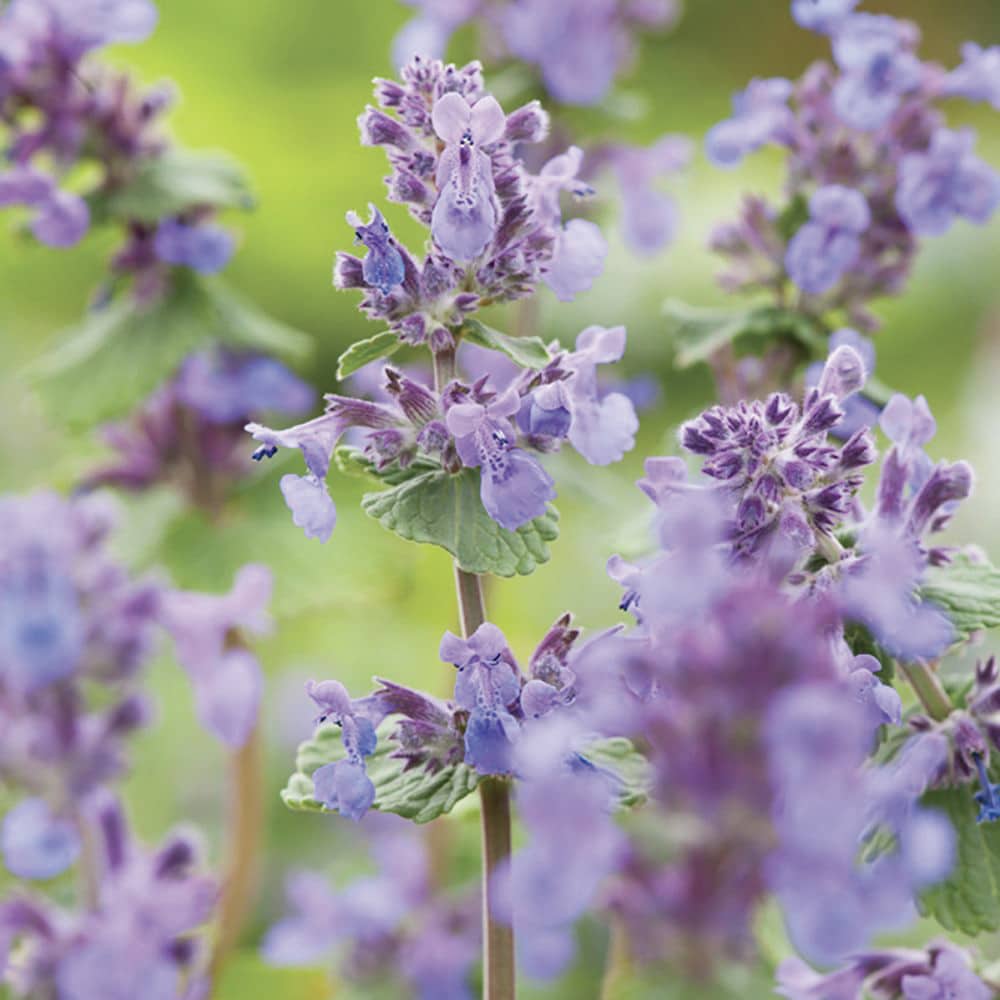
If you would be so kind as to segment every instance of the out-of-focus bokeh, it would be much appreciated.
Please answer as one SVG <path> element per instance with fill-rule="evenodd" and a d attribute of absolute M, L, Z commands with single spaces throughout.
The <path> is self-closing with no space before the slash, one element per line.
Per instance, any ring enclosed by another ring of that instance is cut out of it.
<path fill-rule="evenodd" d="M 160 26 L 150 43 L 111 51 L 110 58 L 148 82 L 170 78 L 182 96 L 171 122 L 178 141 L 192 148 L 225 149 L 247 166 L 260 202 L 255 213 L 231 220 L 241 231 L 242 246 L 228 276 L 268 312 L 312 334 L 316 352 L 299 371 L 322 391 L 335 390 L 336 357 L 350 342 L 376 332 L 356 310 L 357 296 L 331 288 L 332 254 L 352 241 L 343 213 L 383 199 L 384 154 L 359 146 L 355 118 L 370 97 L 371 77 L 391 74 L 390 42 L 411 11 L 395 0 L 162 0 Z M 266 670 L 268 839 L 259 905 L 221 996 L 324 997 L 329 989 L 320 973 L 264 972 L 253 957 L 258 934 L 280 911 L 282 878 L 292 867 L 313 865 L 348 874 L 357 864 L 348 822 L 285 812 L 278 798 L 298 741 L 308 736 L 312 712 L 301 686 L 307 677 L 337 676 L 359 694 L 376 674 L 445 692 L 454 679 L 436 658 L 440 633 L 456 624 L 449 562 L 443 551 L 405 544 L 359 512 L 359 483 L 330 477 L 341 520 L 328 545 L 305 540 L 292 525 L 277 490 L 278 467 L 264 468 L 225 520 L 215 527 L 172 516 L 177 502 L 164 492 L 130 504 L 124 550 L 139 565 L 156 558 L 179 584 L 210 589 L 227 587 L 238 564 L 255 559 L 271 563 L 276 574 L 275 631 L 261 648 Z M 590 322 L 629 327 L 624 375 L 651 374 L 663 385 L 663 405 L 645 414 L 637 450 L 619 466 L 595 470 L 566 454 L 551 462 L 561 493 L 562 532 L 551 563 L 529 578 L 491 584 L 489 607 L 519 654 L 527 654 L 550 623 L 567 608 L 595 629 L 616 620 L 616 588 L 603 575 L 609 553 L 634 549 L 643 536 L 647 506 L 634 486 L 644 456 L 674 451 L 673 429 L 712 395 L 707 371 L 672 372 L 661 307 L 667 296 L 705 305 L 723 301 L 705 243 L 711 224 L 734 215 L 742 191 L 775 191 L 780 181 L 779 159 L 765 152 L 729 173 L 712 167 L 699 152 L 690 170 L 670 184 L 683 212 L 680 237 L 662 256 L 640 260 L 625 250 L 615 229 L 612 183 L 605 208 L 612 248 L 606 275 L 571 306 L 542 291 L 539 333 L 570 340 Z M 941 427 L 931 449 L 941 457 L 968 458 L 978 470 L 978 490 L 952 531 L 956 538 L 976 537 L 1000 554 L 1000 457 L 997 388 L 1000 383 L 1000 225 L 980 229 L 964 223 L 926 246 L 904 299 L 880 305 L 879 376 L 896 390 L 927 395 Z M 648 141 L 667 131 L 700 140 L 710 125 L 727 115 L 730 94 L 754 76 L 795 75 L 825 51 L 825 40 L 796 28 L 784 0 L 691 0 L 673 32 L 644 40 L 636 72 L 624 83 L 636 106 L 635 119 L 619 120 L 593 109 L 572 116 L 586 135 Z M 47 249 L 0 231 L 0 424 L 3 428 L 0 490 L 21 492 L 44 484 L 66 489 L 102 454 L 92 435 L 68 430 L 36 400 L 19 373 L 79 317 L 100 277 L 109 248 L 98 236 L 70 253 Z M 222 754 L 194 721 L 184 677 L 166 655 L 153 673 L 162 708 L 159 723 L 140 739 L 127 794 L 141 835 L 154 839 L 180 816 L 208 829 L 218 852 L 226 778 Z M 995 0 L 885 0 L 864 5 L 918 21 L 924 31 L 923 55 L 954 66 L 961 42 L 1000 43 L 1000 7 Z M 977 127 L 981 156 L 1000 166 L 1000 125 L 995 111 L 955 104 L 952 121 Z M 539 989 L 540 997 L 596 997 L 599 949 L 587 949 L 564 984 Z M 458 866 L 474 874 L 475 855 L 461 846 L 475 824 L 458 819 Z M 402 208 L 389 205 L 385 213 L 404 240 L 416 233 Z M 449 55 L 475 58 L 473 34 L 462 32 Z"/>

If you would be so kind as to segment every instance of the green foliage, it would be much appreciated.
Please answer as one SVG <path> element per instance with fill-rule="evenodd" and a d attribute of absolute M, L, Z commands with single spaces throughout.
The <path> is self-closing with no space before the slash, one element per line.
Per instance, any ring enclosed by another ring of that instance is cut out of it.
<path fill-rule="evenodd" d="M 960 639 L 968 639 L 973 632 L 1000 626 L 1000 570 L 984 559 L 972 559 L 966 554 L 958 554 L 949 564 L 929 569 L 921 589 L 921 597 L 939 606 L 953 623 Z"/>
<path fill-rule="evenodd" d="M 362 501 L 362 509 L 386 528 L 407 540 L 437 545 L 447 550 L 465 572 L 507 577 L 529 574 L 550 558 L 548 544 L 558 537 L 558 512 L 550 506 L 547 513 L 513 532 L 501 527 L 489 517 L 480 500 L 480 476 L 477 470 L 465 469 L 455 476 L 440 471 L 424 473 L 383 492 L 367 494 Z"/>
<path fill-rule="evenodd" d="M 668 300 L 664 305 L 668 334 L 674 344 L 674 364 L 679 368 L 686 368 L 696 363 L 708 360 L 715 351 L 730 344 L 742 349 L 759 351 L 780 339 L 791 340 L 802 348 L 805 356 L 823 356 L 826 352 L 826 334 L 818 322 L 798 312 L 774 307 L 766 307 L 734 312 L 727 310 L 698 308 L 677 300 Z"/>
<path fill-rule="evenodd" d="M 65 332 L 56 348 L 40 360 L 30 373 L 53 412 L 68 423 L 87 425 L 123 416 L 173 373 L 188 354 L 211 343 L 301 358 L 309 349 L 309 337 L 269 317 L 216 279 L 206 279 L 184 269 L 177 269 L 169 290 L 152 304 L 140 307 L 126 293 L 105 307 L 90 311 L 79 325 Z"/>
<path fill-rule="evenodd" d="M 213 993 L 216 1000 L 270 1000 L 276 996 L 284 1000 L 327 1000 L 332 995 L 329 974 L 325 968 L 291 968 L 269 965 L 255 949 L 238 951 L 228 958 Z"/>
<path fill-rule="evenodd" d="M 118 218 L 152 223 L 199 206 L 251 209 L 255 203 L 241 166 L 223 154 L 194 152 L 182 150 L 170 150 L 162 155 L 145 160 L 130 183 L 113 194 L 97 206 L 97 210 Z"/>
<path fill-rule="evenodd" d="M 589 746 L 581 755 L 597 767 L 614 775 L 619 783 L 617 790 L 620 807 L 625 808 L 632 808 L 643 804 L 647 799 L 651 781 L 651 771 L 648 761 L 636 749 L 630 740 L 620 737 L 598 740 Z"/>
<path fill-rule="evenodd" d="M 383 357 L 390 356 L 398 350 L 401 344 L 396 334 L 390 331 L 384 331 L 370 338 L 356 342 L 340 355 L 338 361 L 337 376 L 338 380 L 344 379 L 369 363 Z"/>
<path fill-rule="evenodd" d="M 955 866 L 948 879 L 925 892 L 920 901 L 921 911 L 940 922 L 946 929 L 971 935 L 1000 929 L 1000 822 L 976 823 L 978 808 L 974 800 L 972 785 L 927 792 L 921 800 L 924 805 L 944 812 L 955 831 L 957 840 Z M 992 780 L 998 780 L 995 769 Z"/>
<path fill-rule="evenodd" d="M 809 201 L 801 192 L 792 199 L 777 220 L 777 227 L 780 235 L 787 243 L 809 219 Z"/>
<path fill-rule="evenodd" d="M 396 746 L 387 738 L 394 726 L 390 718 L 378 729 L 379 741 L 374 754 L 367 759 L 367 772 L 377 791 L 373 807 L 383 812 L 394 813 L 417 823 L 425 823 L 451 811 L 458 802 L 475 790 L 479 780 L 477 773 L 464 763 L 448 766 L 431 775 L 420 767 L 404 771 L 405 761 L 390 755 Z M 296 761 L 296 771 L 289 779 L 281 795 L 285 804 L 292 810 L 330 812 L 314 799 L 312 775 L 319 767 L 343 758 L 344 751 L 339 728 L 332 725 L 318 727 L 311 739 L 300 745 Z"/>
<path fill-rule="evenodd" d="M 545 344 L 537 337 L 513 337 L 491 328 L 474 319 L 467 319 L 461 329 L 464 339 L 481 347 L 498 351 L 505 354 L 522 367 L 537 369 L 544 368 L 551 359 Z"/>

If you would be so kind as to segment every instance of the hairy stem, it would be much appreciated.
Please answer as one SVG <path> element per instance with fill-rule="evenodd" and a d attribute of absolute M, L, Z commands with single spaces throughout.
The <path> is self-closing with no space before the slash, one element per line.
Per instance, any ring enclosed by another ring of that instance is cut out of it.
<path fill-rule="evenodd" d="M 483 1000 L 515 1000 L 516 990 L 514 942 L 513 927 L 497 920 L 493 914 L 492 873 L 511 857 L 511 809 L 509 780 L 487 776 L 480 783 L 483 870 L 482 885 L 482 918 L 484 949 Z M 482 577 L 462 570 L 456 561 L 454 568 L 459 613 L 463 635 L 467 638 L 486 621 Z M 455 353 L 453 349 L 433 355 L 435 387 L 439 393 L 455 376 Z"/>
<path fill-rule="evenodd" d="M 255 728 L 243 746 L 231 754 L 230 761 L 232 795 L 226 845 L 228 862 L 219 910 L 218 928 L 210 969 L 211 978 L 215 982 L 230 952 L 236 943 L 256 890 L 264 810 L 263 791 L 264 787 L 262 746 L 259 729 Z"/>
<path fill-rule="evenodd" d="M 929 716 L 936 721 L 941 721 L 947 718 L 951 713 L 953 706 L 937 675 L 930 665 L 921 662 L 905 663 L 899 662 L 899 666 Z"/>

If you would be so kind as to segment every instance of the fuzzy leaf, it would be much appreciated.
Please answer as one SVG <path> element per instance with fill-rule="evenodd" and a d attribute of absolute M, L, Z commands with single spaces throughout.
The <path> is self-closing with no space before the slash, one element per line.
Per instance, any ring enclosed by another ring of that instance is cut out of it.
<path fill-rule="evenodd" d="M 91 311 L 78 326 L 65 332 L 57 347 L 37 363 L 29 373 L 54 413 L 63 421 L 87 425 L 123 416 L 172 374 L 188 354 L 211 343 L 288 356 L 302 356 L 309 351 L 309 337 L 270 318 L 216 279 L 206 279 L 179 268 L 167 293 L 150 306 L 140 307 L 125 295 L 103 308 Z"/>
<path fill-rule="evenodd" d="M 737 344 L 743 348 L 759 350 L 773 341 L 783 338 L 795 341 L 809 354 L 824 355 L 826 350 L 826 340 L 820 328 L 809 318 L 794 312 L 772 307 L 768 307 L 734 313 L 728 310 L 708 309 L 691 306 L 677 300 L 668 300 L 663 307 L 667 320 L 668 334 L 673 341 L 676 367 L 685 369 L 696 363 L 708 360 L 713 353 L 728 344 Z"/>
<path fill-rule="evenodd" d="M 380 811 L 394 813 L 418 823 L 425 823 L 451 811 L 458 802 L 476 789 L 479 779 L 477 772 L 464 763 L 447 766 L 432 775 L 420 768 L 404 769 L 406 761 L 391 756 L 395 744 L 387 738 L 393 727 L 392 717 L 379 726 L 379 741 L 374 754 L 366 760 L 368 774 L 376 789 L 374 807 Z M 313 796 L 312 774 L 321 766 L 343 758 L 344 752 L 339 727 L 324 724 L 318 728 L 311 739 L 300 745 L 296 761 L 296 771 L 289 779 L 281 795 L 286 806 L 297 811 L 329 812 Z"/>
<path fill-rule="evenodd" d="M 558 512 L 550 506 L 547 513 L 513 532 L 502 528 L 489 517 L 481 502 L 479 471 L 466 469 L 456 475 L 437 472 L 426 473 L 383 492 L 367 494 L 362 501 L 362 509 L 389 530 L 408 540 L 437 545 L 447 550 L 465 572 L 508 577 L 529 574 L 550 558 L 548 544 L 558 536 Z"/>
<path fill-rule="evenodd" d="M 962 639 L 968 639 L 973 632 L 1000 626 L 1000 571 L 987 561 L 973 561 L 968 555 L 958 554 L 946 565 L 929 569 L 921 589 L 921 597 L 939 606 L 951 621 Z"/>
<path fill-rule="evenodd" d="M 651 770 L 648 761 L 634 746 L 630 740 L 620 737 L 599 740 L 592 744 L 581 755 L 599 769 L 612 773 L 618 784 L 619 805 L 623 808 L 632 808 L 643 804 L 647 799 L 651 783 Z"/>
<path fill-rule="evenodd" d="M 971 935 L 1000 929 L 1000 822 L 976 823 L 978 808 L 973 798 L 975 787 L 969 786 L 930 791 L 923 796 L 921 804 L 944 812 L 954 828 L 956 835 L 956 855 L 955 866 L 948 879 L 925 892 L 920 899 L 920 909 L 951 931 L 959 931 Z M 998 778 L 994 769 L 992 776 L 994 781 Z"/>
<path fill-rule="evenodd" d="M 341 381 L 371 362 L 383 357 L 391 356 L 401 345 L 397 335 L 389 331 L 385 331 L 370 338 L 356 342 L 349 347 L 338 359 L 337 379 Z"/>
<path fill-rule="evenodd" d="M 250 209 L 255 203 L 240 165 L 223 154 L 176 150 L 145 160 L 132 181 L 109 198 L 100 208 L 111 216 L 151 223 L 198 206 Z"/>
<path fill-rule="evenodd" d="M 544 368 L 551 359 L 545 344 L 537 337 L 513 337 L 491 328 L 476 320 L 469 319 L 462 325 L 462 334 L 466 340 L 479 346 L 504 353 L 522 367 L 537 369 Z"/>

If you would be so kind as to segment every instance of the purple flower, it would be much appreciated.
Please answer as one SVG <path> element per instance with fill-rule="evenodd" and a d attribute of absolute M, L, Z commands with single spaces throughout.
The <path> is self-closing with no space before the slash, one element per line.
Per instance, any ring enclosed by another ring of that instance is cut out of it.
<path fill-rule="evenodd" d="M 243 423 L 249 414 L 275 412 L 293 415 L 306 412 L 312 404 L 315 396 L 313 389 L 276 360 L 263 356 L 234 354 L 220 351 L 191 354 L 181 367 L 173 384 L 177 399 L 212 424 Z"/>
<path fill-rule="evenodd" d="M 87 203 L 78 195 L 58 189 L 52 179 L 46 175 L 27 167 L 17 167 L 0 175 L 0 208 L 16 205 L 23 205 L 36 210 L 31 224 L 32 232 L 39 241 L 49 246 L 63 248 L 74 246 L 83 238 L 89 228 L 90 215 Z"/>
<path fill-rule="evenodd" d="M 705 137 L 706 152 L 711 162 L 720 167 L 734 167 L 746 156 L 770 142 L 783 142 L 791 126 L 792 114 L 788 106 L 793 84 L 783 78 L 753 79 L 744 92 L 733 96 L 733 117 L 714 126 Z"/>
<path fill-rule="evenodd" d="M 706 457 L 701 471 L 724 486 L 737 505 L 731 529 L 735 552 L 746 555 L 772 543 L 795 550 L 811 549 L 847 518 L 862 482 L 859 469 L 875 460 L 874 445 L 866 430 L 860 430 L 839 449 L 827 443 L 827 434 L 844 416 L 839 403 L 863 386 L 865 375 L 863 360 L 853 348 L 845 345 L 836 348 L 828 359 L 817 387 L 808 390 L 801 409 L 784 393 L 773 394 L 765 401 L 741 402 L 733 408 L 714 407 L 682 427 L 682 445 L 692 452 Z"/>
<path fill-rule="evenodd" d="M 450 37 L 460 25 L 475 16 L 483 0 L 403 0 L 412 6 L 419 8 L 420 12 L 402 27 L 394 39 L 392 45 L 393 65 L 401 68 L 416 56 L 439 58 L 444 58 Z"/>
<path fill-rule="evenodd" d="M 678 210 L 675 200 L 654 187 L 654 182 L 660 177 L 675 173 L 687 166 L 692 156 L 692 143 L 686 138 L 668 135 L 646 148 L 620 145 L 612 151 L 612 161 L 619 185 L 623 204 L 623 233 L 626 244 L 636 253 L 650 256 L 663 249 L 675 236 L 678 224 Z"/>
<path fill-rule="evenodd" d="M 157 8 L 150 0 L 16 0 L 11 8 L 30 10 L 34 5 L 36 16 L 44 18 L 62 50 L 72 58 L 77 58 L 87 50 L 114 43 L 137 43 L 145 40 L 154 31 L 158 18 Z"/>
<path fill-rule="evenodd" d="M 158 260 L 171 265 L 188 267 L 200 273 L 211 274 L 222 270 L 228 263 L 234 252 L 235 244 L 232 234 L 220 225 L 205 223 L 190 224 L 177 219 L 166 219 L 158 226 L 154 241 L 154 250 Z"/>
<path fill-rule="evenodd" d="M 272 584 L 271 572 L 264 566 L 251 564 L 239 569 L 229 594 L 222 596 L 172 590 L 163 596 L 160 614 L 162 623 L 174 639 L 178 658 L 194 686 L 198 716 L 203 726 L 229 747 L 238 748 L 247 741 L 256 723 L 263 682 L 259 662 L 233 633 L 238 629 L 260 634 L 270 627 L 266 609 L 270 600 Z"/>
<path fill-rule="evenodd" d="M 973 154 L 974 134 L 968 130 L 957 132 L 941 128 L 936 131 L 926 152 L 912 153 L 904 157 L 900 165 L 900 180 L 895 206 L 909 228 L 920 235 L 941 235 L 949 229 L 958 216 L 978 224 L 987 222 L 1000 203 L 1000 175 Z"/>
<path fill-rule="evenodd" d="M 370 221 L 366 223 L 353 211 L 347 213 L 347 221 L 356 231 L 356 242 L 365 245 L 369 251 L 363 262 L 363 276 L 366 283 L 385 294 L 403 282 L 405 275 L 404 261 L 395 243 L 388 225 L 377 208 L 369 203 Z"/>
<path fill-rule="evenodd" d="M 438 246 L 450 257 L 459 262 L 471 261 L 480 255 L 492 241 L 497 231 L 498 219 L 492 163 L 485 148 L 502 138 L 507 121 L 502 109 L 494 98 L 486 96 L 472 104 L 458 92 L 443 94 L 434 105 L 432 119 L 435 132 L 446 145 L 438 166 L 435 180 L 439 191 L 431 222 L 431 232 Z"/>
<path fill-rule="evenodd" d="M 853 690 L 856 701 L 862 705 L 874 740 L 878 730 L 883 724 L 900 725 L 902 720 L 902 703 L 898 692 L 890 685 L 881 683 L 875 675 L 881 670 L 881 663 L 873 656 L 865 654 L 854 657 L 847 680 L 848 686 Z"/>
<path fill-rule="evenodd" d="M 626 335 L 625 327 L 604 328 L 592 325 L 578 335 L 575 350 L 567 355 L 566 366 L 574 373 L 566 383 L 565 396 L 571 419 L 568 437 L 574 448 L 592 464 L 605 465 L 618 461 L 633 447 L 639 422 L 632 401 L 622 393 L 613 392 L 601 395 L 597 380 L 597 366 L 617 362 L 624 354 Z"/>
<path fill-rule="evenodd" d="M 1000 46 L 995 46 L 985 49 L 975 43 L 969 42 L 962 46 L 963 63 L 947 75 L 944 85 L 944 94 L 958 96 L 973 101 L 982 101 L 990 103 L 994 109 L 1000 110 Z"/>
<path fill-rule="evenodd" d="M 831 430 L 831 434 L 843 440 L 849 439 L 863 428 L 872 429 L 879 425 L 881 413 L 879 406 L 858 392 L 844 399 L 841 404 L 845 415 Z M 863 360 L 866 379 L 874 373 L 876 360 L 875 349 L 871 339 L 849 328 L 843 328 L 832 333 L 829 340 L 829 347 L 831 351 L 843 345 L 852 347 Z M 824 362 L 815 362 L 807 368 L 805 375 L 805 384 L 807 388 L 814 388 L 819 383 L 824 367 Z"/>
<path fill-rule="evenodd" d="M 76 860 L 80 851 L 80 841 L 75 827 L 69 821 L 54 814 L 45 800 L 32 798 L 22 801 L 5 815 L 0 830 L 0 852 L 9 871 L 21 879 L 50 879 L 67 870 Z"/>
<path fill-rule="evenodd" d="M 329 720 L 341 727 L 345 758 L 322 766 L 312 774 L 315 799 L 327 808 L 355 821 L 359 821 L 371 807 L 376 795 L 376 790 L 366 771 L 364 759 L 374 753 L 377 743 L 376 727 L 383 715 L 377 701 L 370 699 L 352 701 L 345 687 L 335 680 L 318 683 L 310 681 L 306 688 L 308 695 L 322 711 L 316 722 L 321 724 Z"/>
<path fill-rule="evenodd" d="M 834 87 L 834 105 L 839 116 L 844 123 L 864 131 L 880 128 L 896 111 L 905 95 L 917 89 L 921 82 L 922 68 L 920 61 L 911 51 L 912 33 L 906 24 L 888 16 L 867 14 L 853 14 L 839 25 L 833 40 L 834 55 L 843 75 Z"/>
<path fill-rule="evenodd" d="M 972 753 L 981 789 L 975 793 L 975 800 L 980 807 L 977 819 L 977 823 L 990 822 L 1000 820 L 1000 784 L 991 783 L 988 774 L 984 757 L 982 753 Z"/>
<path fill-rule="evenodd" d="M 902 976 L 900 983 L 904 1000 L 946 1000 L 951 997 L 967 1000 L 989 1000 L 995 993 L 973 971 L 965 953 L 952 946 L 946 945 L 933 950 L 933 967 L 925 973 L 910 973 Z"/>
<path fill-rule="evenodd" d="M 513 531 L 545 513 L 548 504 L 556 495 L 552 479 L 535 459 L 515 446 L 516 432 L 510 418 L 520 410 L 520 400 L 515 390 L 509 389 L 486 405 L 475 403 L 462 403 L 449 407 L 446 416 L 447 428 L 454 436 L 459 456 L 465 466 L 481 468 L 481 499 L 488 514 L 503 528 Z"/>
<path fill-rule="evenodd" d="M 861 0 L 792 0 L 791 9 L 792 16 L 801 27 L 818 32 L 827 33 L 833 32 L 858 4 Z"/>
<path fill-rule="evenodd" d="M 788 274 L 798 287 L 808 294 L 821 294 L 829 290 L 854 266 L 861 252 L 860 236 L 870 225 L 871 217 L 867 202 L 860 192 L 837 185 L 819 188 L 812 196 L 809 204 L 810 220 L 799 229 L 789 243 L 785 259 Z"/>
<path fill-rule="evenodd" d="M 484 623 L 466 641 L 447 631 L 442 639 L 439 652 L 442 661 L 453 664 L 458 670 L 455 685 L 455 703 L 470 713 L 465 734 L 466 762 L 481 774 L 507 774 L 512 769 L 512 748 L 519 732 L 519 724 L 509 710 L 516 702 L 520 693 L 520 678 L 511 658 L 502 632 L 491 623 Z"/>

